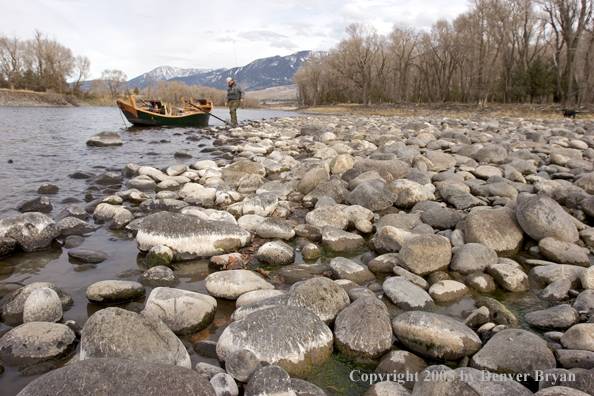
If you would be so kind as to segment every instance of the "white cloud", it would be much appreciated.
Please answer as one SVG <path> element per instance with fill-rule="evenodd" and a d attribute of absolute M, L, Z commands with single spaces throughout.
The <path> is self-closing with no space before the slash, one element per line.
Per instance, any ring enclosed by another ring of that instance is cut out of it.
<path fill-rule="evenodd" d="M 21 2 L 3 0 L 0 16 L 0 34 L 14 35 L 24 40 L 32 38 L 34 30 L 38 29 L 72 50 L 75 55 L 85 55 L 90 59 L 93 78 L 99 77 L 103 69 L 121 69 L 131 78 L 162 65 L 186 68 L 234 68 L 236 61 L 240 67 L 256 59 L 277 55 L 286 55 L 301 50 L 328 50 L 339 42 L 350 23 L 359 22 L 373 25 L 381 35 L 389 33 L 394 23 L 401 23 L 419 28 L 428 28 L 439 18 L 452 19 L 466 10 L 466 0 L 453 0 L 446 2 L 439 0 L 307 0 L 287 0 L 280 2 L 265 0 L 220 0 L 215 2 L 144 0 L 104 0 L 97 2 L 82 0 L 29 0 Z"/>

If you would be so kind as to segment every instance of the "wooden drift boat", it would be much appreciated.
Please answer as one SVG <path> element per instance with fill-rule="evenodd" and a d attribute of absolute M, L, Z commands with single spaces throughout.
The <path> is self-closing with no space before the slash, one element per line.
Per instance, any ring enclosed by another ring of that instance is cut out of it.
<path fill-rule="evenodd" d="M 190 99 L 186 102 L 182 97 L 183 109 L 180 109 L 173 105 L 156 100 L 146 101 L 138 99 L 133 95 L 127 95 L 127 102 L 117 101 L 118 106 L 128 121 L 134 125 L 139 126 L 161 126 L 165 125 L 174 126 L 193 126 L 200 127 L 208 125 L 211 111 L 213 107 L 212 102 L 202 99 L 198 100 Z"/>

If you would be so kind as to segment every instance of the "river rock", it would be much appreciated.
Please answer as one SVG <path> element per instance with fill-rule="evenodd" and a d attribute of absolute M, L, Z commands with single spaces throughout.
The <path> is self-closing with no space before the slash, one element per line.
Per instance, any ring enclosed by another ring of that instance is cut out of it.
<path fill-rule="evenodd" d="M 425 290 L 409 281 L 408 279 L 400 276 L 392 277 L 385 280 L 382 286 L 384 292 L 390 301 L 402 309 L 407 310 L 415 310 L 422 309 L 433 306 L 434 302 L 430 295 Z"/>
<path fill-rule="evenodd" d="M 266 243 L 260 247 L 254 256 L 257 260 L 274 265 L 286 265 L 294 262 L 295 258 L 295 249 L 282 241 L 274 241 Z"/>
<path fill-rule="evenodd" d="M 276 217 L 269 217 L 260 222 L 256 229 L 256 234 L 261 238 L 270 238 L 288 240 L 292 239 L 295 235 L 293 228 L 289 222 L 283 219 Z"/>
<path fill-rule="evenodd" d="M 83 328 L 81 336 L 80 360 L 103 358 L 123 358 L 137 361 L 156 362 L 191 368 L 190 358 L 183 344 L 163 322 L 155 316 L 144 311 L 139 314 L 118 308 L 110 307 L 97 312 L 88 319 Z"/>
<path fill-rule="evenodd" d="M 162 245 L 156 245 L 151 247 L 145 258 L 145 262 L 149 268 L 159 266 L 163 266 L 170 267 L 172 263 L 174 255 L 173 251 L 169 247 Z"/>
<path fill-rule="evenodd" d="M 548 259 L 558 263 L 583 266 L 584 267 L 590 267 L 590 262 L 587 251 L 575 244 L 551 237 L 540 239 L 538 246 L 541 254 Z"/>
<path fill-rule="evenodd" d="M 26 252 L 36 251 L 45 249 L 49 247 L 54 239 L 59 235 L 59 231 L 54 221 L 46 215 L 36 212 L 22 214 L 13 216 L 4 219 L 0 219 L 0 237 L 8 237 L 14 239 L 19 247 Z"/>
<path fill-rule="evenodd" d="M 219 373 L 209 380 L 214 390 L 216 395 L 229 396 L 239 396 L 239 391 L 237 385 L 233 377 L 226 373 Z"/>
<path fill-rule="evenodd" d="M 321 264 L 312 264 L 298 263 L 285 266 L 280 269 L 279 274 L 284 280 L 285 283 L 290 285 L 299 281 L 321 276 L 332 276 L 331 268 L 327 265 Z"/>
<path fill-rule="evenodd" d="M 492 298 L 488 297 L 480 297 L 476 302 L 477 307 L 486 307 L 489 309 L 491 321 L 499 325 L 504 325 L 510 327 L 518 327 L 518 321 L 514 314 L 506 308 L 503 304 L 496 300 Z"/>
<path fill-rule="evenodd" d="M 417 236 L 417 234 L 398 228 L 387 225 L 378 229 L 371 241 L 375 251 L 382 254 L 393 252 L 399 252 L 407 241 Z"/>
<path fill-rule="evenodd" d="M 54 290 L 46 287 L 42 287 L 33 291 L 26 300 L 23 310 L 23 323 L 34 322 L 57 322 L 61 320 L 63 315 L 62 304 L 58 295 Z"/>
<path fill-rule="evenodd" d="M 362 285 L 375 279 L 375 276 L 366 268 L 361 265 L 354 262 L 353 261 L 343 257 L 336 257 L 330 262 L 330 266 L 333 276 L 337 279 L 344 279 L 349 280 L 357 284 Z"/>
<path fill-rule="evenodd" d="M 465 239 L 467 243 L 480 243 L 491 248 L 498 254 L 505 255 L 515 253 L 520 249 L 523 239 L 523 231 L 514 217 L 505 207 L 500 209 L 480 210 L 471 212 L 465 220 L 463 228 Z"/>
<path fill-rule="evenodd" d="M 296 396 L 326 396 L 326 393 L 319 387 L 307 381 L 297 378 L 291 378 L 291 386 L 292 390 L 296 393 Z"/>
<path fill-rule="evenodd" d="M 250 303 L 267 299 L 271 297 L 279 296 L 285 294 L 285 292 L 280 290 L 256 290 L 254 291 L 248 292 L 241 295 L 236 301 L 236 308 L 239 308 Z"/>
<path fill-rule="evenodd" d="M 564 348 L 575 350 L 582 350 L 594 352 L 594 323 L 581 323 L 573 326 L 567 330 L 561 339 L 561 342 Z"/>
<path fill-rule="evenodd" d="M 106 395 L 115 396 L 148 395 L 175 396 L 187 393 L 188 389 L 192 390 L 194 396 L 216 396 L 215 391 L 207 379 L 190 369 L 156 362 L 136 361 L 131 364 L 131 360 L 119 358 L 97 358 L 76 362 L 46 374 L 36 379 L 24 388 L 19 394 L 20 396 L 73 395 Z"/>
<path fill-rule="evenodd" d="M 495 334 L 485 345 L 480 351 L 473 356 L 470 362 L 470 366 L 479 370 L 487 370 L 496 373 L 505 374 L 510 373 L 514 375 L 521 374 L 527 374 L 534 379 L 536 376 L 536 370 L 544 370 L 551 369 L 556 367 L 556 361 L 554 355 L 548 347 L 545 341 L 536 335 L 527 331 L 519 329 L 506 329 Z"/>
<path fill-rule="evenodd" d="M 59 231 L 59 237 L 64 238 L 71 235 L 78 235 L 80 236 L 90 234 L 95 232 L 95 227 L 83 220 L 73 217 L 69 216 L 59 221 L 56 225 Z"/>
<path fill-rule="evenodd" d="M 405 162 L 398 160 L 382 160 L 362 159 L 358 159 L 352 167 L 362 173 L 369 171 L 377 171 L 380 176 L 388 183 L 390 183 L 394 180 L 401 179 L 407 174 L 409 167 Z"/>
<path fill-rule="evenodd" d="M 255 372 L 245 388 L 245 396 L 258 396 L 262 395 L 279 396 L 294 396 L 295 394 L 291 387 L 291 379 L 288 373 L 283 368 L 276 365 L 272 365 L 261 368 Z"/>
<path fill-rule="evenodd" d="M 83 249 L 73 249 L 68 251 L 69 258 L 85 263 L 100 263 L 104 261 L 109 257 L 107 253 L 102 251 Z"/>
<path fill-rule="evenodd" d="M 93 303 L 102 305 L 119 304 L 136 300 L 144 296 L 146 292 L 145 287 L 140 283 L 133 281 L 107 280 L 94 283 L 87 288 L 86 295 L 87 299 Z"/>
<path fill-rule="evenodd" d="M 394 195 L 388 186 L 380 180 L 374 179 L 376 180 L 367 180 L 359 185 L 347 196 L 346 201 L 352 205 L 358 205 L 366 208 L 372 211 L 379 211 L 391 207 L 396 197 Z"/>
<path fill-rule="evenodd" d="M 278 206 L 278 196 L 274 193 L 270 192 L 266 192 L 256 196 L 252 198 L 246 198 L 243 202 L 243 214 L 246 215 L 250 214 L 254 215 L 258 215 L 264 217 L 270 216 Z"/>
<path fill-rule="evenodd" d="M 329 328 L 312 312 L 307 309 L 299 307 L 276 306 L 254 312 L 244 319 L 233 322 L 223 331 L 217 344 L 217 353 L 219 360 L 225 361 L 228 354 L 234 350 L 245 349 L 251 350 L 260 360 L 273 365 L 278 364 L 294 376 L 308 372 L 314 366 L 322 363 L 331 357 L 333 346 L 333 335 Z"/>
<path fill-rule="evenodd" d="M 495 291 L 498 288 L 494 280 L 489 274 L 477 272 L 475 272 L 468 275 L 465 280 L 465 284 L 475 290 L 479 292 L 486 293 Z"/>
<path fill-rule="evenodd" d="M 152 288 L 161 287 L 173 287 L 177 286 L 180 282 L 179 278 L 176 276 L 171 268 L 164 266 L 156 266 L 148 269 L 139 277 L 137 281 L 141 284 Z"/>
<path fill-rule="evenodd" d="M 344 354 L 356 357 L 375 358 L 384 354 L 392 346 L 392 330 L 388 311 L 384 303 L 379 300 L 375 297 L 364 297 L 358 299 L 339 313 L 334 324 L 335 345 Z"/>
<path fill-rule="evenodd" d="M 93 135 L 86 143 L 87 146 L 101 147 L 116 146 L 122 146 L 123 144 L 121 137 L 117 132 L 109 131 L 103 131 L 103 132 Z"/>
<path fill-rule="evenodd" d="M 577 350 L 573 350 L 557 349 L 557 355 L 558 361 L 565 369 L 580 368 L 590 370 L 594 369 L 594 352 L 589 351 Z"/>
<path fill-rule="evenodd" d="M 226 357 L 225 366 L 226 372 L 239 382 L 247 383 L 250 377 L 262 366 L 257 356 L 249 350 L 243 349 L 231 351 Z"/>
<path fill-rule="evenodd" d="M 523 199 L 519 203 L 516 212 L 517 221 L 524 232 L 537 241 L 547 237 L 553 237 L 571 243 L 576 242 L 579 238 L 578 231 L 570 215 L 566 213 L 560 205 L 552 199 L 545 196 L 537 195 Z"/>
<path fill-rule="evenodd" d="M 573 287 L 579 287 L 580 278 L 585 269 L 582 267 L 572 265 L 558 264 L 552 264 L 548 265 L 542 265 L 534 267 L 530 270 L 529 277 L 539 283 L 544 285 L 548 285 L 560 279 L 568 279 L 571 283 Z"/>
<path fill-rule="evenodd" d="M 349 221 L 347 217 L 343 212 L 341 206 L 337 205 L 332 206 L 317 208 L 307 214 L 305 219 L 308 225 L 316 227 L 320 229 L 326 226 L 332 226 L 344 230 L 348 227 Z"/>
<path fill-rule="evenodd" d="M 297 186 L 297 190 L 305 195 L 312 191 L 317 185 L 324 181 L 328 181 L 330 177 L 327 170 L 323 168 L 315 167 L 307 172 L 301 179 Z"/>
<path fill-rule="evenodd" d="M 330 327 L 334 322 L 336 316 L 350 304 L 350 300 L 346 291 L 335 282 L 327 278 L 319 277 L 304 281 L 291 290 L 287 295 L 287 305 L 306 308 L 313 312 L 325 323 Z"/>
<path fill-rule="evenodd" d="M 491 248 L 479 243 L 467 243 L 458 249 L 453 256 L 450 266 L 451 270 L 466 275 L 478 271 L 482 272 L 491 264 L 497 264 L 497 253 Z"/>
<path fill-rule="evenodd" d="M 20 203 L 17 207 L 18 211 L 22 213 L 33 212 L 46 213 L 50 213 L 53 209 L 50 198 L 43 196 L 37 198 Z"/>
<path fill-rule="evenodd" d="M 139 250 L 146 252 L 156 245 L 166 245 L 174 251 L 174 260 L 186 260 L 201 257 L 209 257 L 227 252 L 227 251 L 246 246 L 251 242 L 251 234 L 240 227 L 226 222 L 204 220 L 192 215 L 164 212 L 160 212 L 146 217 L 140 225 L 136 236 L 136 240 Z"/>
<path fill-rule="evenodd" d="M 208 327 L 213 321 L 217 306 L 216 300 L 210 296 L 194 292 L 164 287 L 156 287 L 150 294 L 145 306 L 145 311 L 150 312 L 161 320 L 177 335 L 186 335 L 196 333 Z"/>
<path fill-rule="evenodd" d="M 1 318 L 3 322 L 10 326 L 16 326 L 23 323 L 23 313 L 25 304 L 30 295 L 36 290 L 43 288 L 49 288 L 57 293 L 61 302 L 63 311 L 68 310 L 73 304 L 73 300 L 67 293 L 48 282 L 36 282 L 23 287 L 9 294 L 2 299 L 2 311 Z"/>
<path fill-rule="evenodd" d="M 246 270 L 232 270 L 212 273 L 205 278 L 205 286 L 209 293 L 216 298 L 220 298 L 232 300 L 236 300 L 238 297 L 247 292 L 257 290 L 273 290 L 274 286 L 266 280 L 260 275 L 254 272 Z"/>
<path fill-rule="evenodd" d="M 386 381 L 376 383 L 369 388 L 363 396 L 410 396 L 410 393 L 401 385 L 395 382 Z"/>
<path fill-rule="evenodd" d="M 357 234 L 348 232 L 332 226 L 324 226 L 322 229 L 322 244 L 329 249 L 333 251 L 343 252 L 346 251 L 355 251 L 361 248 L 365 245 L 365 241 L 363 237 Z"/>
<path fill-rule="evenodd" d="M 398 263 L 397 254 L 393 253 L 387 253 L 374 258 L 368 263 L 368 268 L 373 274 L 380 273 L 393 273 L 395 267 Z"/>
<path fill-rule="evenodd" d="M 127 209 L 121 206 L 117 205 L 113 205 L 106 203 L 100 203 L 95 209 L 93 213 L 93 217 L 97 223 L 102 224 L 100 223 L 111 221 L 112 228 L 118 229 L 122 229 L 134 219 L 134 217 L 131 212 Z"/>
<path fill-rule="evenodd" d="M 399 253 L 398 259 L 401 266 L 417 275 L 423 276 L 438 271 L 446 269 L 450 263 L 452 255 L 451 250 L 451 245 L 447 239 L 437 235 L 420 235 L 407 240 Z"/>
<path fill-rule="evenodd" d="M 524 315 L 526 321 L 530 324 L 537 327 L 549 329 L 567 329 L 579 322 L 579 314 L 575 309 L 568 305 L 563 304 L 552 308 L 530 312 Z"/>
<path fill-rule="evenodd" d="M 408 348 L 423 355 L 439 359 L 455 360 L 476 353 L 483 346 L 477 335 L 469 328 L 463 324 L 453 319 L 443 315 L 419 311 L 405 313 L 395 318 L 392 322 L 393 331 L 398 340 Z"/>
<path fill-rule="evenodd" d="M 463 297 L 468 292 L 468 288 L 462 283 L 452 280 L 443 280 L 432 284 L 428 291 L 429 294 L 433 300 L 442 302 L 447 301 L 457 300 Z"/>
<path fill-rule="evenodd" d="M 383 358 L 374 372 L 380 374 L 393 374 L 402 376 L 402 383 L 406 388 L 413 389 L 415 382 L 415 377 L 419 378 L 422 371 L 427 367 L 427 363 L 420 357 L 410 352 L 401 350 L 395 350 L 390 352 Z M 406 376 L 407 372 L 413 375 Z M 418 372 L 418 376 L 414 375 Z"/>
<path fill-rule="evenodd" d="M 581 391 L 576 389 L 564 386 L 550 386 L 552 387 L 545 388 L 541 390 L 534 394 L 534 396 L 590 396 L 590 394 Z"/>
<path fill-rule="evenodd" d="M 75 333 L 67 326 L 63 324 L 44 322 L 29 322 L 12 329 L 0 339 L 0 360 L 11 366 L 21 369 L 45 362 L 51 362 L 60 360 L 70 355 L 76 347 L 77 341 Z"/>
<path fill-rule="evenodd" d="M 578 312 L 587 311 L 591 317 L 594 313 L 594 290 L 590 290 L 585 290 L 580 293 L 573 304 L 573 306 Z"/>
<path fill-rule="evenodd" d="M 529 277 L 521 270 L 508 264 L 490 264 L 487 271 L 500 286 L 504 289 L 511 292 L 518 292 L 527 291 L 529 288 Z"/>
<path fill-rule="evenodd" d="M 455 227 L 457 223 L 461 221 L 464 217 L 460 211 L 454 209 L 448 208 L 434 207 L 436 208 L 430 208 L 422 212 L 420 217 L 423 223 L 427 224 L 434 228 L 441 230 L 450 229 Z"/>

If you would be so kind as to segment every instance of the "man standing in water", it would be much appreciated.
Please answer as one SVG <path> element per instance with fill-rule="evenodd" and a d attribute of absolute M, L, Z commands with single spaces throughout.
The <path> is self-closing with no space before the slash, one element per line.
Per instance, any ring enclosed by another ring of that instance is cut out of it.
<path fill-rule="evenodd" d="M 227 97 L 227 101 L 225 102 L 225 106 L 229 105 L 231 120 L 231 124 L 234 128 L 238 125 L 236 111 L 240 106 L 243 108 L 244 92 L 240 85 L 234 81 L 231 77 L 227 77 L 226 81 L 228 85 Z"/>

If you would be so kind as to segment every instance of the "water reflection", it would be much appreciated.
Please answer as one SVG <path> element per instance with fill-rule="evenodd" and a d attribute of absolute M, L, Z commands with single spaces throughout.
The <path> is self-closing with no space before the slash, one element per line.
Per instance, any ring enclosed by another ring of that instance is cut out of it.
<path fill-rule="evenodd" d="M 57 259 L 62 255 L 62 248 L 55 242 L 50 249 L 28 253 L 20 252 L 4 258 L 0 260 L 0 280 L 8 279 L 12 275 L 35 274 L 40 273 L 48 264 Z"/>

